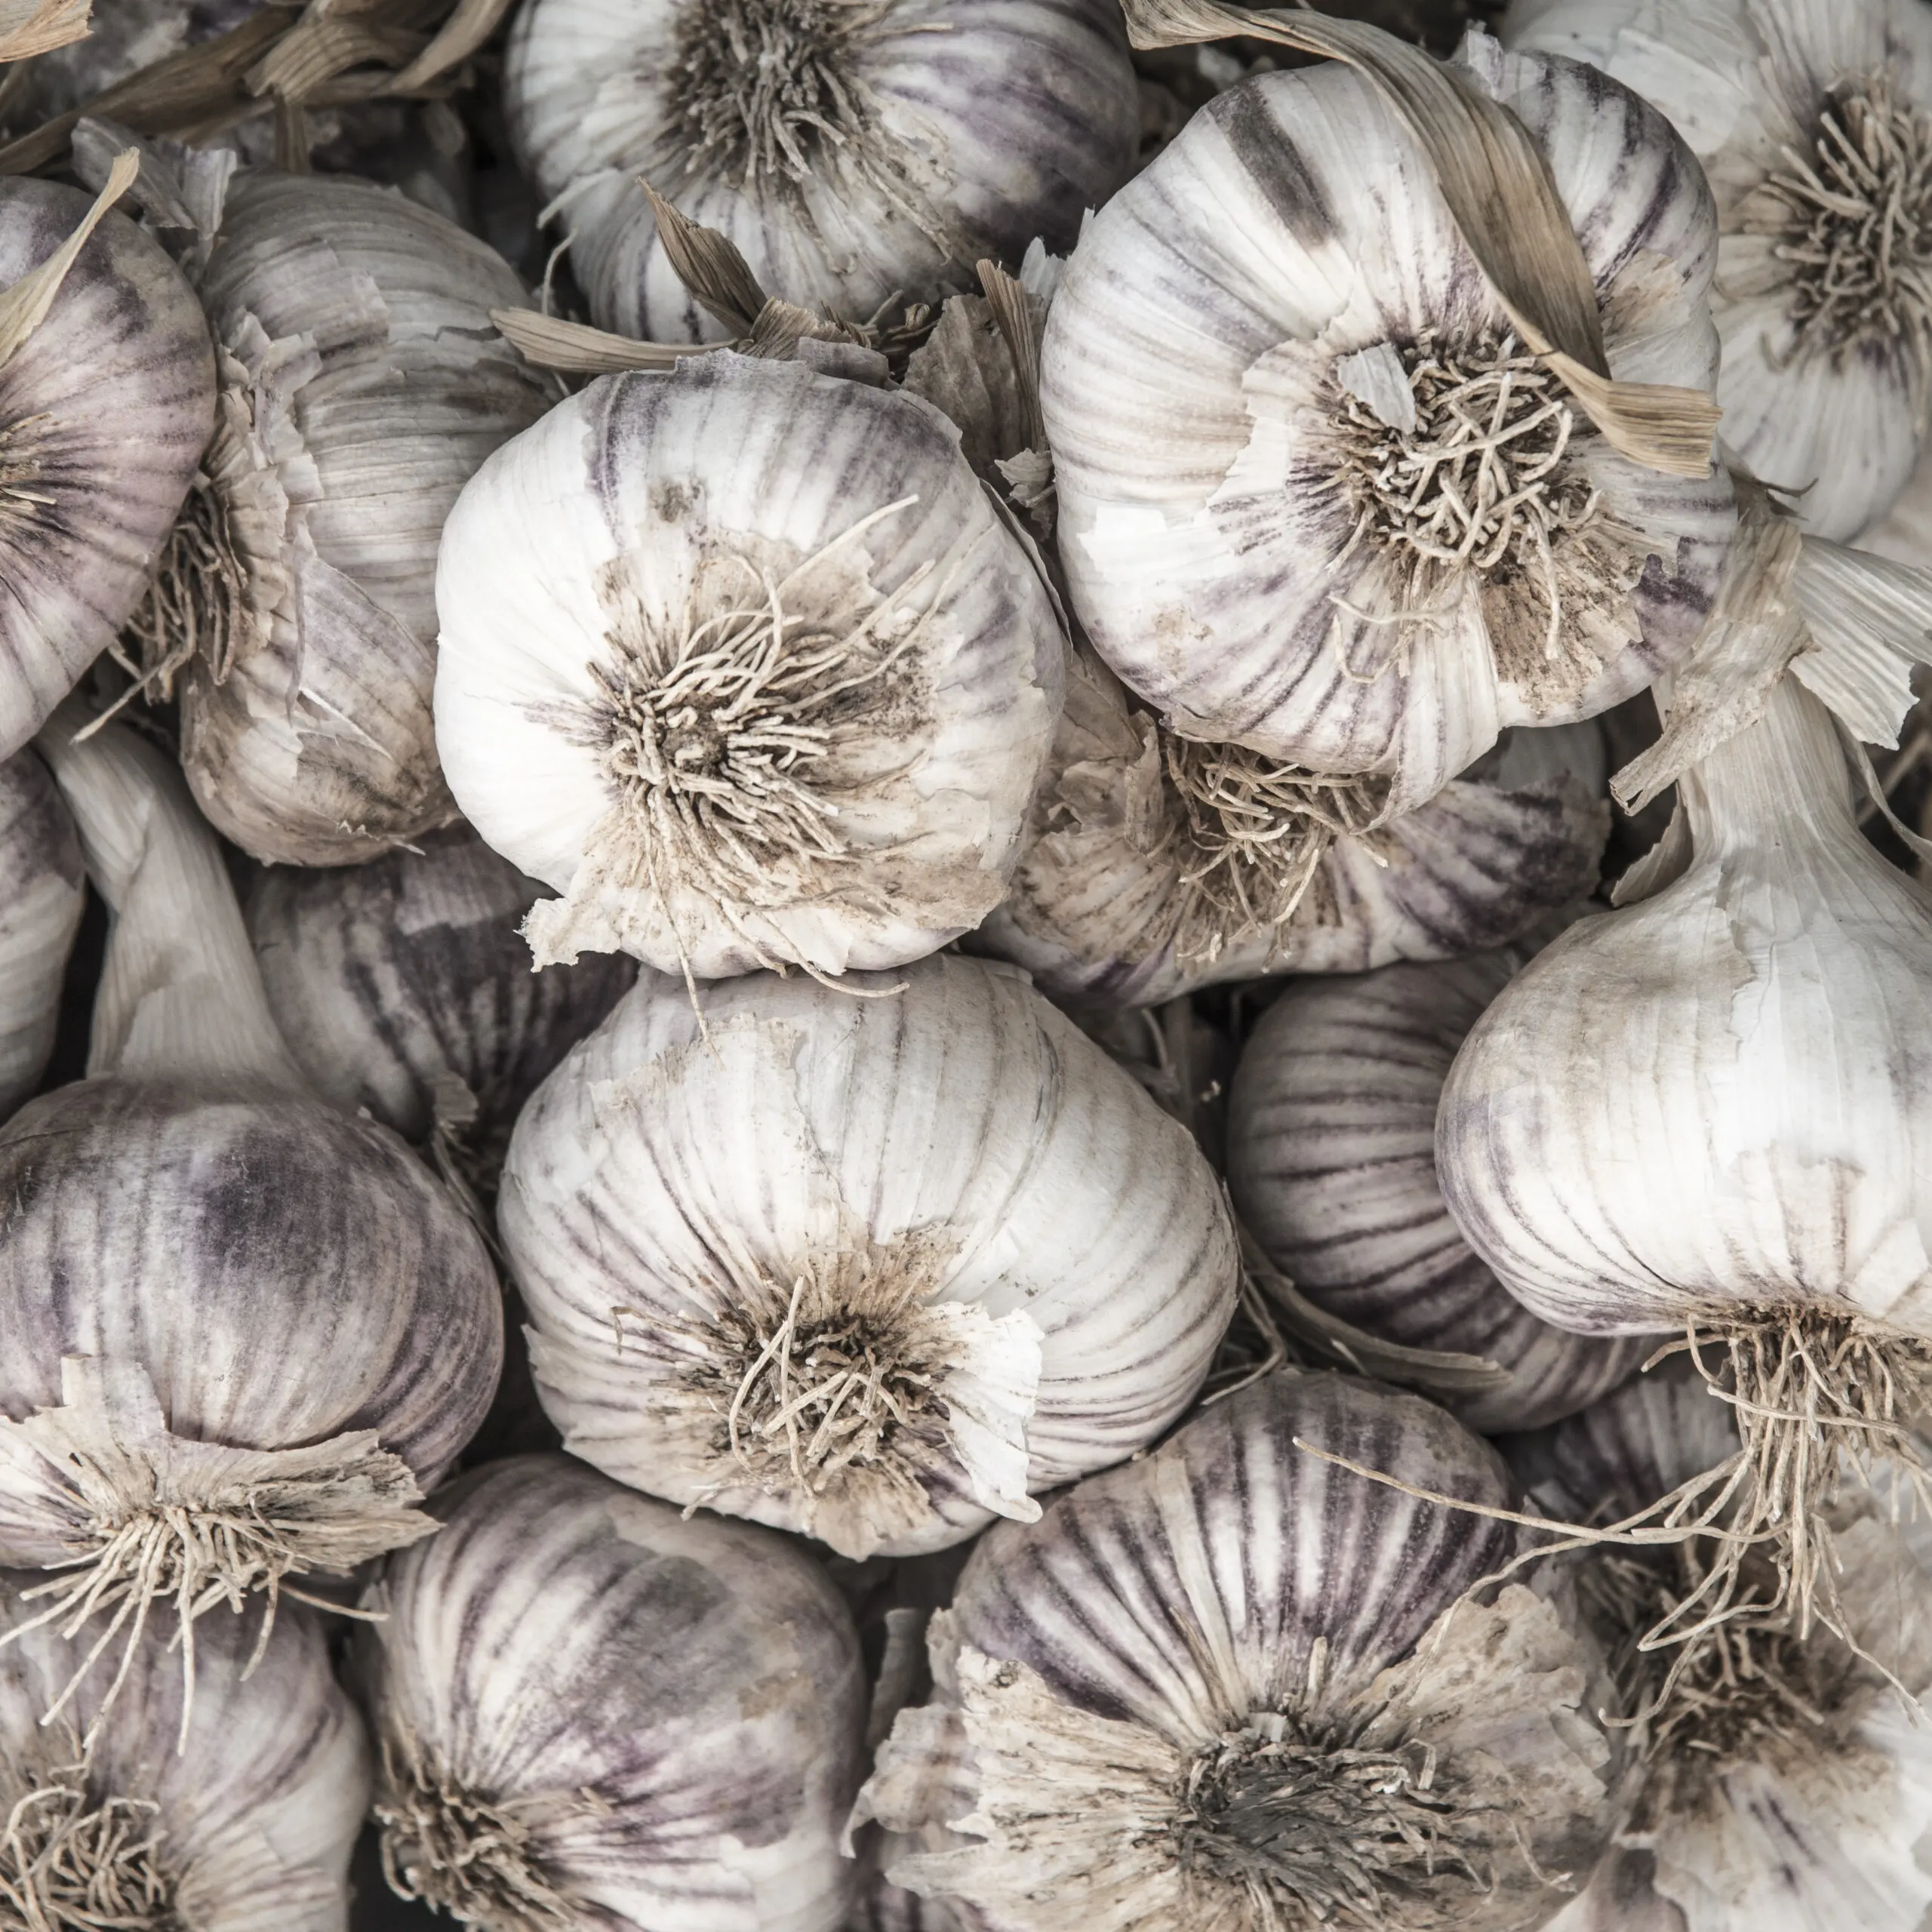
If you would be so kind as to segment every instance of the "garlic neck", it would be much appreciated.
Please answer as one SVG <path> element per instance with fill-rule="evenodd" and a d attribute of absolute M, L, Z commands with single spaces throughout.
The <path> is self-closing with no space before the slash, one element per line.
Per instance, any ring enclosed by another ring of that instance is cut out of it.
<path fill-rule="evenodd" d="M 1795 861 L 1804 845 L 1854 844 L 1876 864 L 1884 863 L 1863 841 L 1854 818 L 1853 783 L 1844 747 L 1829 711 L 1792 677 L 1778 681 L 1759 720 L 1716 748 L 1679 780 L 1680 793 L 1699 863 L 1738 853 L 1789 852 Z"/>
<path fill-rule="evenodd" d="M 300 1089 L 304 1084 L 276 1029 L 219 844 L 195 810 L 178 769 L 130 730 L 111 724 L 85 736 L 90 715 L 78 699 L 69 699 L 36 740 L 75 817 L 91 879 L 114 915 L 94 1014 L 88 1075 L 195 1073 Z"/>

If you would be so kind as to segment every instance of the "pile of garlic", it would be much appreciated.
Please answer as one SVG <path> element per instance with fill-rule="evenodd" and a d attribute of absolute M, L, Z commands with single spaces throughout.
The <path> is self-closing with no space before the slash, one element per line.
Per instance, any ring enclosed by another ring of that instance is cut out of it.
<path fill-rule="evenodd" d="M 448 1922 L 509 1932 L 1922 1932 L 1932 1894 L 1932 1057 L 1918 1040 L 1932 965 L 1932 29 L 1915 0 L 1512 0 L 1486 32 L 1460 0 L 1415 0 L 1416 41 L 1328 13 L 1163 0 L 0 0 L 0 1932 L 383 1932 Z"/>

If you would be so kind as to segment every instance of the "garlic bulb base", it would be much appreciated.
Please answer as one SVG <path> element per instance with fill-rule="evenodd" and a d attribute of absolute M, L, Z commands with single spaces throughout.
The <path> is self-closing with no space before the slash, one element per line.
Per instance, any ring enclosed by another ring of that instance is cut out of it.
<path fill-rule="evenodd" d="M 200 658 L 206 662 L 209 678 L 217 686 L 224 682 L 238 652 L 246 656 L 259 641 L 259 626 L 250 600 L 248 571 L 238 550 L 225 500 L 205 474 L 197 478 L 160 557 L 144 598 L 123 628 L 115 654 L 136 678 L 134 691 L 153 702 L 171 698 L 175 677 Z"/>
<path fill-rule="evenodd" d="M 383 1737 L 372 1816 L 380 1829 L 383 1875 L 393 1893 L 470 1925 L 564 1924 L 572 1915 L 571 1903 L 546 1879 L 528 1828 L 512 1807 L 494 1804 L 463 1787 L 444 1766 L 432 1761 L 413 1732 Z"/>
<path fill-rule="evenodd" d="M 97 1793 L 82 1761 L 39 1771 L 28 1768 L 27 1789 L 14 1800 L 0 1849 L 0 1895 L 23 1903 L 21 1924 L 59 1926 L 102 1922 L 142 1932 L 164 1932 L 174 1923 L 175 1882 L 153 1827 L 156 1807 L 152 1802 Z"/>
<path fill-rule="evenodd" d="M 102 1648 L 126 1625 L 120 1674 L 132 1666 L 150 1611 L 172 1601 L 179 1618 L 184 1681 L 183 1736 L 192 1715 L 195 1620 L 220 1604 L 238 1611 L 252 1592 L 267 1595 L 269 1618 L 286 1578 L 316 1570 L 344 1575 L 364 1561 L 429 1534 L 436 1525 L 416 1507 L 423 1494 L 407 1463 L 378 1446 L 374 1431 L 349 1432 L 309 1447 L 264 1451 L 178 1438 L 168 1429 L 149 1376 L 137 1361 L 77 1355 L 63 1361 L 63 1403 L 20 1423 L 0 1422 L 0 1534 L 11 1562 L 32 1555 L 58 1574 L 23 1594 L 46 1604 L 1 1642 L 50 1623 L 73 1629 L 112 1611 Z M 54 1707 L 64 1704 L 96 1660 L 91 1651 Z M 119 1677 L 100 1704 L 97 1730 L 120 1689 Z"/>

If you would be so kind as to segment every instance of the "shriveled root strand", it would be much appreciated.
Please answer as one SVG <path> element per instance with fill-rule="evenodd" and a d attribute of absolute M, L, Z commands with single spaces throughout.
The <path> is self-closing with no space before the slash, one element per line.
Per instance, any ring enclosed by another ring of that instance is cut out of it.
<path fill-rule="evenodd" d="M 1407 432 L 1384 423 L 1361 399 L 1344 390 L 1339 396 L 1336 479 L 1356 519 L 1336 569 L 1364 543 L 1407 556 L 1407 568 L 1396 625 L 1425 626 L 1436 618 L 1435 600 L 1462 570 L 1505 578 L 1532 572 L 1543 586 L 1549 614 L 1543 655 L 1554 660 L 1560 648 L 1564 611 L 1554 552 L 1556 543 L 1596 518 L 1601 497 L 1569 455 L 1578 420 L 1556 377 L 1509 336 L 1460 349 L 1438 348 L 1427 332 L 1401 352 L 1415 404 L 1416 427 Z"/>
<path fill-rule="evenodd" d="M 225 682 L 237 650 L 253 631 L 248 574 L 235 553 L 226 509 L 216 487 L 205 475 L 199 476 L 168 540 L 143 599 L 110 648 L 113 658 L 136 681 L 115 709 L 139 694 L 153 702 L 171 698 L 176 676 L 198 659 L 204 663 L 214 683 Z"/>
<path fill-rule="evenodd" d="M 1487 1807 L 1469 1806 L 1438 1774 L 1435 1751 L 1413 1740 L 1398 1748 L 1360 1749 L 1350 1728 L 1277 1714 L 1262 1716 L 1196 1755 L 1186 1773 L 1171 1829 L 1180 1869 L 1196 1884 L 1232 1886 L 1247 1896 L 1249 1924 L 1293 1932 L 1346 1924 L 1376 1927 L 1398 1921 L 1388 1915 L 1418 1891 L 1465 1886 L 1474 1894 L 1490 1890 L 1493 1881 L 1469 1859 L 1465 1846 L 1484 1841 L 1487 1833 L 1475 1830 Z"/>
<path fill-rule="evenodd" d="M 675 67 L 679 118 L 688 148 L 687 173 L 709 169 L 735 175 L 748 189 L 766 181 L 802 181 L 823 150 L 863 145 L 877 105 L 860 69 L 859 55 L 890 9 L 878 0 L 695 0 L 681 8 Z"/>
<path fill-rule="evenodd" d="M 844 740 L 875 728 L 903 694 L 905 672 L 940 597 L 909 623 L 903 607 L 932 576 L 930 566 L 915 571 L 894 597 L 869 603 L 808 596 L 812 573 L 870 523 L 906 506 L 897 503 L 866 519 L 780 577 L 744 555 L 721 552 L 695 583 L 681 634 L 645 653 L 627 652 L 619 669 L 593 667 L 603 693 L 598 718 L 605 772 L 616 788 L 637 855 L 633 880 L 668 908 L 680 889 L 696 894 L 734 926 L 741 909 L 832 897 L 883 915 L 890 909 L 837 827 L 838 807 L 824 782 Z"/>
<path fill-rule="evenodd" d="M 160 1857 L 161 1833 L 155 1828 L 155 1804 L 148 1801 L 92 1796 L 83 1767 L 75 1764 L 55 1773 L 55 1780 L 29 1790 L 13 1804 L 0 1838 L 0 1923 L 23 1932 L 91 1932 L 100 1928 L 126 1928 L 128 1932 L 186 1932 L 174 1909 L 174 1882 Z"/>
<path fill-rule="evenodd" d="M 466 1924 L 491 1928 L 491 1932 L 543 1932 L 580 1924 L 580 1912 L 546 1873 L 540 1847 L 523 1807 L 485 1799 L 463 1789 L 428 1758 L 414 1737 L 400 1743 L 386 1737 L 382 1743 L 380 1770 L 374 1814 L 380 1829 L 384 1878 L 398 1897 L 423 1903 Z"/>
<path fill-rule="evenodd" d="M 1783 149 L 1789 171 L 1770 175 L 1764 188 L 1783 216 L 1774 254 L 1792 269 L 1790 315 L 1801 344 L 1838 356 L 1866 341 L 1904 342 L 1912 353 L 1922 385 L 1932 356 L 1932 118 L 1900 97 L 1894 80 L 1881 73 L 1841 83 L 1823 115 L 1810 153 Z"/>
<path fill-rule="evenodd" d="M 255 1592 L 265 1598 L 261 1628 L 244 1676 L 252 1672 L 267 1647 L 280 1596 L 315 1603 L 287 1580 L 318 1570 L 345 1574 L 358 1563 L 418 1537 L 429 1524 L 413 1505 L 421 1499 L 412 1475 L 399 1459 L 377 1451 L 355 1466 L 352 1498 L 337 1493 L 340 1469 L 266 1484 L 221 1503 L 192 1507 L 158 1503 L 97 1526 L 96 1546 L 63 1565 L 60 1574 L 20 1593 L 23 1604 L 48 1598 L 45 1607 L 0 1636 L 0 1648 L 40 1626 L 53 1624 L 71 1642 L 98 1616 L 108 1620 L 42 1722 L 51 1723 L 65 1709 L 97 1660 L 120 1638 L 119 1664 L 82 1744 L 90 1749 L 125 1683 L 155 1604 L 171 1604 L 177 1621 L 184 1686 L 179 1746 L 184 1749 L 191 1721 L 196 1674 L 195 1620 L 220 1604 L 239 1614 Z M 335 1604 L 319 1606 L 356 1616 Z"/>
<path fill-rule="evenodd" d="M 946 1411 L 935 1389 L 947 1366 L 920 1331 L 923 1287 L 916 1278 L 871 1284 L 871 1292 L 851 1293 L 844 1270 L 834 1269 L 829 1278 L 804 1272 L 786 1293 L 774 1287 L 722 1311 L 705 1337 L 694 1374 L 719 1415 L 717 1449 L 767 1493 L 822 1499 L 855 1476 L 884 1484 L 924 1503 L 914 1464 L 900 1453 L 908 1432 L 943 1425 Z"/>
<path fill-rule="evenodd" d="M 1319 775 L 1236 746 L 1196 742 L 1163 730 L 1161 734 L 1167 786 L 1180 818 L 1181 889 L 1175 912 L 1174 946 L 1180 960 L 1212 962 L 1230 945 L 1257 934 L 1278 934 L 1301 906 L 1331 844 L 1337 838 L 1362 836 L 1377 823 L 1388 795 L 1387 780 Z"/>

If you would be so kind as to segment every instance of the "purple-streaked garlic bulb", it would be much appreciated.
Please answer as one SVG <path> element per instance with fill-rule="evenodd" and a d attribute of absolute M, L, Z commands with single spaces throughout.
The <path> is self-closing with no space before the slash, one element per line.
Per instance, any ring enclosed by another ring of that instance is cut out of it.
<path fill-rule="evenodd" d="M 17 1572 L 6 1576 L 0 1656 L 0 1904 L 9 1924 L 37 1932 L 114 1927 L 131 1932 L 345 1932 L 349 1906 L 349 1859 L 371 1796 L 370 1755 L 362 1721 L 335 1679 L 323 1626 L 304 1607 L 283 1607 L 264 1643 L 254 1620 L 220 1608 L 198 1623 L 192 1700 L 168 1623 L 152 1622 L 129 1652 L 125 1679 L 113 1656 L 88 1663 L 93 1632 L 71 1635 L 38 1619 L 45 1580 Z M 43 1721 L 70 1687 L 57 1718 Z"/>
<path fill-rule="evenodd" d="M 1134 1454 L 1183 1414 L 1204 1380 L 1238 1292 L 1234 1235 L 1216 1178 L 1189 1133 L 1011 968 L 943 955 L 837 986 L 761 973 L 703 988 L 695 1005 L 681 982 L 650 974 L 552 1073 L 518 1119 L 505 1170 L 498 1222 L 528 1307 L 537 1389 L 571 1452 L 651 1493 L 818 1536 L 844 1555 L 908 1555 L 960 1542 L 998 1515 L 1033 1520 L 1035 1494 Z"/>
<path fill-rule="evenodd" d="M 948 282 L 966 287 L 980 257 L 1017 260 L 1036 236 L 1061 249 L 1072 244 L 1085 210 L 1103 204 L 1132 168 L 1139 134 L 1140 101 L 1118 8 L 1108 0 L 526 0 L 513 26 L 504 78 L 508 117 L 521 159 L 573 239 L 572 263 L 599 325 L 631 336 L 682 343 L 719 338 L 721 326 L 689 294 L 664 249 L 639 177 L 738 246 L 759 282 L 794 302 L 862 321 L 890 301 L 936 300 Z"/>
<path fill-rule="evenodd" d="M 193 1669 L 195 1620 L 316 1573 L 337 1574 L 434 1528 L 417 1506 L 473 1433 L 490 1403 L 503 1357 L 501 1302 L 486 1248 L 451 1193 L 398 1137 L 309 1093 L 276 1034 L 220 853 L 168 761 L 122 727 L 78 738 L 78 706 L 63 711 L 40 740 L 78 824 L 91 875 L 114 915 L 90 1044 L 89 1077 L 32 1101 L 0 1131 L 0 1560 L 56 1571 L 49 1602 L 69 1629 L 97 1629 L 115 1655 L 152 1618 L 180 1619 L 183 1669 Z"/>
<path fill-rule="evenodd" d="M 1669 1616 L 1682 1633 L 1708 1610 L 1710 1542 L 1637 1551 L 1604 1547 L 1583 1555 L 1577 1588 L 1610 1661 L 1629 1758 L 1617 1790 L 1618 1825 L 1611 1847 L 1549 1932 L 1816 1932 L 1842 1926 L 1869 1932 L 1918 1932 L 1932 1903 L 1932 1880 L 1915 1852 L 1932 1820 L 1932 1763 L 1924 1739 L 1932 1700 L 1932 1544 L 1899 1466 L 1880 1460 L 1876 1490 L 1840 1500 L 1833 1527 L 1841 1616 L 1803 1628 L 1792 1610 L 1733 1616 L 1687 1654 L 1675 1643 L 1644 1648 L 1646 1634 Z M 1681 1359 L 1628 1383 L 1553 1427 L 1500 1444 L 1537 1507 L 1560 1519 L 1602 1524 L 1622 1520 L 1739 1454 L 1730 1407 Z"/>
<path fill-rule="evenodd" d="M 850 1614 L 822 1568 L 799 1544 L 774 1533 L 639 1497 L 570 1458 L 551 1454 L 486 1465 L 435 1499 L 441 1533 L 388 1563 L 356 1656 L 379 1759 L 375 1810 L 391 1885 L 468 1924 L 490 1927 L 596 1927 L 602 1932 L 839 1932 L 853 1881 L 838 1838 L 861 1769 L 866 1687 Z"/>
<path fill-rule="evenodd" d="M 1352 1328 L 1403 1348 L 1475 1358 L 1469 1386 L 1425 1385 L 1469 1426 L 1486 1432 L 1534 1427 L 1585 1405 L 1636 1371 L 1657 1344 L 1654 1337 L 1602 1338 L 1575 1334 L 1540 1320 L 1512 1297 L 1465 1241 L 1442 1197 L 1434 1161 L 1436 1106 L 1457 1051 L 1475 1020 L 1536 950 L 1534 938 L 1521 946 L 1439 963 L 1396 964 L 1364 976 L 1292 983 L 1264 1013 L 1244 1047 L 1232 1088 L 1227 1170 L 1233 1199 L 1244 1227 L 1302 1297 Z"/>
<path fill-rule="evenodd" d="M 621 955 L 597 955 L 535 974 L 518 927 L 542 891 L 464 827 L 428 835 L 418 851 L 396 851 L 355 868 L 268 868 L 257 878 L 246 909 L 254 952 L 281 1033 L 315 1091 L 348 1112 L 362 1109 L 409 1140 L 422 1143 L 441 1128 L 488 1180 L 494 1180 L 518 1112 L 564 1054 L 600 1021 L 636 977 L 635 963 Z"/>
<path fill-rule="evenodd" d="M 62 276 L 44 318 L 0 364 L 0 566 L 9 592 L 0 614 L 0 757 L 15 752 L 47 719 L 140 605 L 185 501 L 215 422 L 215 364 L 208 325 L 185 277 L 154 238 L 121 214 L 105 214 Z M 71 186 L 13 177 L 0 183 L 0 288 L 14 285 L 51 260 L 90 216 L 90 197 Z"/>
<path fill-rule="evenodd" d="M 1390 814 L 1386 788 L 1335 782 L 1237 746 L 1180 737 L 1140 706 L 1088 648 L 1069 652 L 1066 698 L 1046 780 L 1033 801 L 1029 844 L 1006 898 L 970 943 L 1025 965 L 1047 991 L 1073 1004 L 1114 1007 L 1158 1004 L 1195 986 L 1281 973 L 1361 971 L 1397 959 L 1442 958 L 1507 942 L 1535 918 L 1593 890 L 1609 826 L 1603 746 L 1595 723 L 1507 734 L 1497 747 L 1416 810 Z"/>
<path fill-rule="evenodd" d="M 954 1907 L 975 1932 L 1060 1932 L 1067 1927 L 1233 1928 L 1349 1922 L 1477 1932 L 1540 1927 L 1563 1901 L 1552 1876 L 1595 1857 L 1607 1826 L 1607 1741 L 1584 1704 L 1591 1654 L 1565 1600 L 1518 1581 L 1465 1595 L 1514 1554 L 1517 1533 L 1487 1518 L 1417 1498 L 1320 1460 L 1303 1441 L 1427 1490 L 1502 1509 L 1514 1492 L 1496 1454 L 1424 1399 L 1354 1378 L 1278 1373 L 1203 1412 L 1147 1458 L 1087 1479 L 1054 1501 L 1035 1524 L 1000 1524 L 982 1539 L 929 1640 L 937 1688 L 929 1703 L 902 1712 L 854 1813 L 920 1840 L 888 1869 L 896 1883 Z"/>

